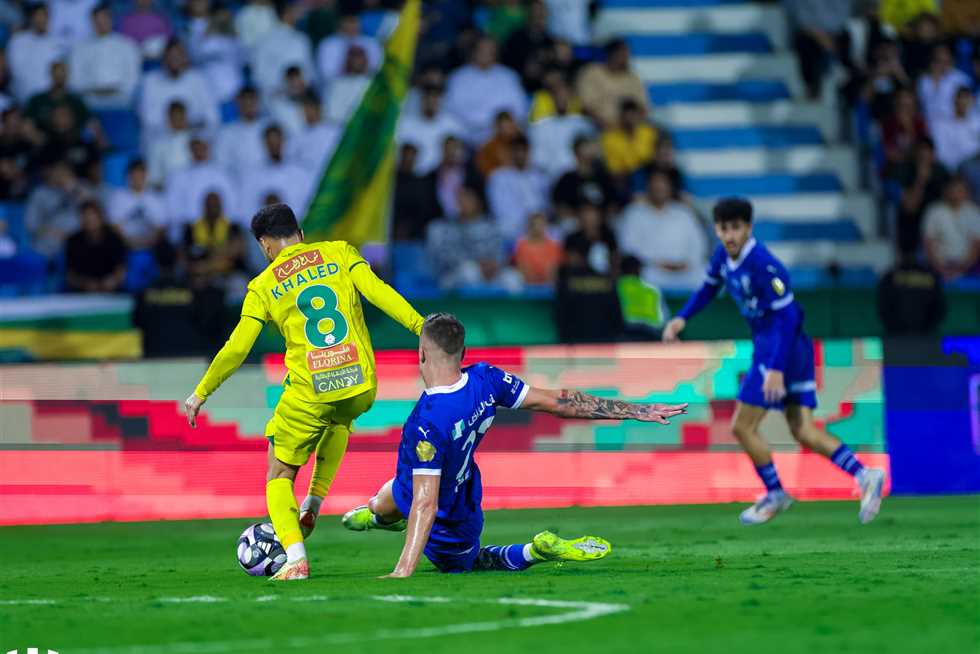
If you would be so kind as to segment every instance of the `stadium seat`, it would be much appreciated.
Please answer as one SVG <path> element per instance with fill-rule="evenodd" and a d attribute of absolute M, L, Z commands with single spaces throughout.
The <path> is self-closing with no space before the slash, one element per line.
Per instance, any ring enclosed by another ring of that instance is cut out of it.
<path fill-rule="evenodd" d="M 13 240 L 17 243 L 19 247 L 25 247 L 28 243 L 28 238 L 24 221 L 24 205 L 20 203 L 4 202 L 0 204 L 0 219 L 6 220 L 7 226 L 7 232 Z"/>
<path fill-rule="evenodd" d="M 98 110 L 95 113 L 102 125 L 111 144 L 116 151 L 137 151 L 140 146 L 140 129 L 139 118 L 135 112 L 123 109 Z"/>
<path fill-rule="evenodd" d="M 440 292 L 437 281 L 431 270 L 426 257 L 424 244 L 420 242 L 402 242 L 393 244 L 391 249 L 392 265 L 394 272 L 394 286 L 406 296 L 415 299 L 440 297 Z"/>
<path fill-rule="evenodd" d="M 103 161 L 104 178 L 105 182 L 111 186 L 118 187 L 122 187 L 126 185 L 126 171 L 129 164 L 138 153 L 125 151 L 127 152 L 115 152 L 105 157 Z"/>

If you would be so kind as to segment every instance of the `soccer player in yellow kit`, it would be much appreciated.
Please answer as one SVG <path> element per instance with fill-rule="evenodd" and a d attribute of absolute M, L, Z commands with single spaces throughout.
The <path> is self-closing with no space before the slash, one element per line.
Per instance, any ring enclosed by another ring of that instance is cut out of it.
<path fill-rule="evenodd" d="M 266 428 L 269 446 L 266 494 L 269 516 L 287 554 L 287 562 L 272 579 L 277 580 L 307 579 L 310 572 L 303 539 L 312 531 L 323 498 L 328 491 L 344 455 L 353 420 L 368 410 L 374 401 L 377 383 L 373 350 L 360 303 L 360 295 L 418 336 L 424 320 L 404 298 L 376 276 L 356 248 L 343 241 L 305 243 L 293 211 L 283 203 L 263 207 L 252 219 L 251 230 L 271 264 L 250 282 L 237 326 L 185 403 L 185 411 L 192 428 L 203 403 L 243 362 L 267 321 L 273 321 L 286 340 L 284 391 Z M 295 498 L 293 485 L 297 471 L 316 452 L 308 496 L 300 508 Z"/>

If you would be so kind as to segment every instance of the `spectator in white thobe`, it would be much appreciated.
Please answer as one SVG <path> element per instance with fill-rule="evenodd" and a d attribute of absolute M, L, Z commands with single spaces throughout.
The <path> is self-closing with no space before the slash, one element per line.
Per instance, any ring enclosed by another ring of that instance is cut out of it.
<path fill-rule="evenodd" d="M 455 118 L 442 108 L 443 88 L 439 85 L 427 85 L 421 90 L 420 111 L 416 114 L 402 115 L 398 127 L 396 139 L 399 144 L 410 143 L 416 146 L 417 152 L 415 160 L 414 171 L 415 175 L 425 175 L 436 169 L 441 161 L 445 139 L 449 136 L 464 137 L 464 128 Z"/>
<path fill-rule="evenodd" d="M 532 155 L 532 163 L 547 174 L 553 180 L 557 180 L 560 176 L 576 168 L 576 160 L 574 152 L 574 142 L 580 136 L 593 136 L 595 131 L 591 121 L 579 114 L 569 113 L 572 100 L 571 90 L 564 80 L 552 86 L 551 93 L 555 107 L 555 114 L 532 123 L 529 127 L 528 132 Z"/>
<path fill-rule="evenodd" d="M 6 53 L 12 79 L 12 91 L 19 102 L 24 103 L 32 96 L 46 90 L 49 82 L 49 73 L 52 63 L 63 58 L 65 51 L 61 42 L 51 34 L 48 28 L 49 16 L 47 6 L 40 4 L 31 6 L 27 14 L 27 28 L 12 35 L 7 45 Z"/>
<path fill-rule="evenodd" d="M 219 104 L 203 75 L 199 71 L 188 69 L 188 57 L 184 46 L 178 41 L 172 40 L 165 50 L 162 69 L 147 74 L 144 79 L 139 114 L 146 137 L 164 128 L 167 109 L 172 101 L 179 100 L 187 107 L 188 121 L 192 128 L 215 129 L 220 122 Z M 201 205 L 195 206 L 195 213 Z"/>
<path fill-rule="evenodd" d="M 261 164 L 266 156 L 263 133 L 269 122 L 260 116 L 260 101 L 257 90 L 253 87 L 246 87 L 240 91 L 236 100 L 239 116 L 238 120 L 225 124 L 219 129 L 214 146 L 214 158 L 230 174 L 238 179 L 243 172 Z"/>
<path fill-rule="evenodd" d="M 269 98 L 281 85 L 286 71 L 293 66 L 299 67 L 305 79 L 309 80 L 314 79 L 315 71 L 312 46 L 308 36 L 295 28 L 300 9 L 298 5 L 283 4 L 280 13 L 280 19 L 272 29 L 262 35 L 252 52 L 251 61 L 253 81 L 265 98 Z"/>
<path fill-rule="evenodd" d="M 107 5 L 99 5 L 93 10 L 91 18 L 95 34 L 90 38 L 76 44 L 70 54 L 70 86 L 82 95 L 91 108 L 128 108 L 133 105 L 135 92 L 142 73 L 142 56 L 136 43 L 131 39 L 113 31 L 113 18 Z"/>
<path fill-rule="evenodd" d="M 244 84 L 243 70 L 245 58 L 242 46 L 235 34 L 230 10 L 224 6 L 213 10 L 208 19 L 203 33 L 190 44 L 190 55 L 193 66 L 203 73 L 220 104 L 232 100 Z"/>
<path fill-rule="evenodd" d="M 50 13 L 50 33 L 61 42 L 66 50 L 71 49 L 74 45 L 91 37 L 93 33 L 93 27 L 90 19 L 92 11 L 100 4 L 100 0 L 47 0 Z"/>
<path fill-rule="evenodd" d="M 708 247 L 707 238 L 696 217 L 689 207 L 672 199 L 673 191 L 670 176 L 662 171 L 656 171 L 650 177 L 647 196 L 627 207 L 621 219 L 618 232 L 618 239 L 622 253 L 635 255 L 643 264 L 642 279 L 648 283 L 663 289 L 693 290 L 699 287 L 703 279 Z"/>
<path fill-rule="evenodd" d="M 312 91 L 308 91 L 303 103 L 304 121 L 302 128 L 289 136 L 286 147 L 286 160 L 302 168 L 312 175 L 313 183 L 317 183 L 339 141 L 342 131 L 339 125 L 322 120 L 320 98 Z"/>
<path fill-rule="evenodd" d="M 152 247 L 170 226 L 164 196 L 148 188 L 146 164 L 140 159 L 134 159 L 127 167 L 127 187 L 115 189 L 110 195 L 107 204 L 107 214 L 110 222 L 118 227 L 131 249 L 137 250 Z"/>
<path fill-rule="evenodd" d="M 271 0 L 249 0 L 245 6 L 240 9 L 235 17 L 235 30 L 244 48 L 251 55 L 259 44 L 264 36 L 278 24 L 278 18 L 274 4 Z"/>
<path fill-rule="evenodd" d="M 190 146 L 192 161 L 190 165 L 171 174 L 166 183 L 165 193 L 170 220 L 179 225 L 183 225 L 198 218 L 206 196 L 209 192 L 216 192 L 220 196 L 227 215 L 234 221 L 244 222 L 238 208 L 238 195 L 237 188 L 232 179 L 219 164 L 211 160 L 209 143 L 199 135 L 191 138 Z"/>
<path fill-rule="evenodd" d="M 357 46 L 363 50 L 367 58 L 367 72 L 372 72 L 380 66 L 382 59 L 382 49 L 377 40 L 361 34 L 360 18 L 355 14 L 341 16 L 336 33 L 322 40 L 317 49 L 316 56 L 317 70 L 322 84 L 327 84 L 336 77 L 343 74 L 349 51 L 352 46 Z"/>
<path fill-rule="evenodd" d="M 303 128 L 304 120 L 303 103 L 311 89 L 305 78 L 301 69 L 297 66 L 293 66 L 286 71 L 282 85 L 272 95 L 267 104 L 269 114 L 272 122 L 278 124 L 283 127 L 288 135 L 296 134 Z"/>
<path fill-rule="evenodd" d="M 515 72 L 497 63 L 497 46 L 492 38 L 482 37 L 475 47 L 472 62 L 454 71 L 448 78 L 445 102 L 446 109 L 459 120 L 466 130 L 465 139 L 472 144 L 483 143 L 491 137 L 494 119 L 502 111 L 508 111 L 522 125 L 526 120 L 528 109 L 528 101 L 518 76 Z"/>
<path fill-rule="evenodd" d="M 284 132 L 278 125 L 271 125 L 263 132 L 267 158 L 264 163 L 244 173 L 241 183 L 239 187 L 243 213 L 250 216 L 265 204 L 266 198 L 270 195 L 275 195 L 291 206 L 298 215 L 304 215 L 310 196 L 315 173 L 285 160 Z"/>
<path fill-rule="evenodd" d="M 962 163 L 980 154 L 980 111 L 976 106 L 973 94 L 968 87 L 964 86 L 957 91 L 954 101 L 954 111 L 952 116 L 936 120 L 931 129 L 936 151 L 936 157 L 948 171 L 956 171 Z"/>
<path fill-rule="evenodd" d="M 917 89 L 918 96 L 927 125 L 931 128 L 939 120 L 951 117 L 953 113 L 954 98 L 958 89 L 964 86 L 971 87 L 971 79 L 953 66 L 953 58 L 948 46 L 941 44 L 934 47 L 929 67 L 925 73 L 919 78 Z"/>
<path fill-rule="evenodd" d="M 334 78 L 327 84 L 324 111 L 326 117 L 329 121 L 337 123 L 345 123 L 357 108 L 364 93 L 371 80 L 368 70 L 368 60 L 365 51 L 357 45 L 352 45 L 348 51 L 343 74 Z"/>
<path fill-rule="evenodd" d="M 181 101 L 173 101 L 168 108 L 168 126 L 166 131 L 151 138 L 147 147 L 148 159 L 148 177 L 150 184 L 156 187 L 162 186 L 173 172 L 190 165 L 192 161 L 190 147 L 192 133 L 188 123 L 186 108 Z"/>
<path fill-rule="evenodd" d="M 487 194 L 490 210 L 501 233 L 507 241 L 514 242 L 526 232 L 528 217 L 533 213 L 546 211 L 548 202 L 548 179 L 546 174 L 530 165 L 529 143 L 523 135 L 519 135 L 511 143 L 510 163 L 496 169 L 489 177 L 487 184 Z"/>

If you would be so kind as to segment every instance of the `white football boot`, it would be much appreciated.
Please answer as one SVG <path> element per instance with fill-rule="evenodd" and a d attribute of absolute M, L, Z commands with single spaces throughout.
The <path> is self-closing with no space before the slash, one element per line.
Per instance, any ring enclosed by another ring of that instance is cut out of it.
<path fill-rule="evenodd" d="M 878 515 L 881 504 L 886 476 L 884 470 L 873 468 L 867 468 L 857 477 L 861 497 L 860 501 L 859 520 L 863 525 L 872 521 Z"/>
<path fill-rule="evenodd" d="M 740 516 L 740 523 L 747 525 L 754 525 L 766 523 L 778 514 L 788 509 L 794 502 L 793 498 L 784 491 L 781 490 L 768 492 L 757 500 L 755 504 L 742 512 Z"/>

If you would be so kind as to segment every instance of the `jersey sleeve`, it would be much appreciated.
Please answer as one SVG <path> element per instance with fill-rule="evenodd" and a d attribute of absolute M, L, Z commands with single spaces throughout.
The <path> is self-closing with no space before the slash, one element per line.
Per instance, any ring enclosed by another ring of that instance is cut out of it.
<path fill-rule="evenodd" d="M 703 282 L 699 290 L 692 295 L 678 314 L 683 320 L 688 320 L 703 309 L 716 297 L 722 286 L 721 266 L 724 265 L 725 254 L 723 249 L 719 246 L 711 256 Z"/>
<path fill-rule="evenodd" d="M 255 282 L 249 284 L 247 292 L 242 305 L 241 316 L 255 319 L 263 324 L 267 322 L 269 318 L 268 308 L 263 300 L 263 296 L 255 286 Z"/>
<path fill-rule="evenodd" d="M 417 420 L 406 423 L 403 442 L 404 454 L 413 474 L 430 475 L 440 475 L 450 442 L 429 420 Z"/>
<path fill-rule="evenodd" d="M 517 409 L 521 407 L 529 390 L 529 385 L 516 375 L 490 365 L 486 365 L 485 373 L 490 384 L 493 389 L 496 400 L 496 405 L 512 409 Z"/>

